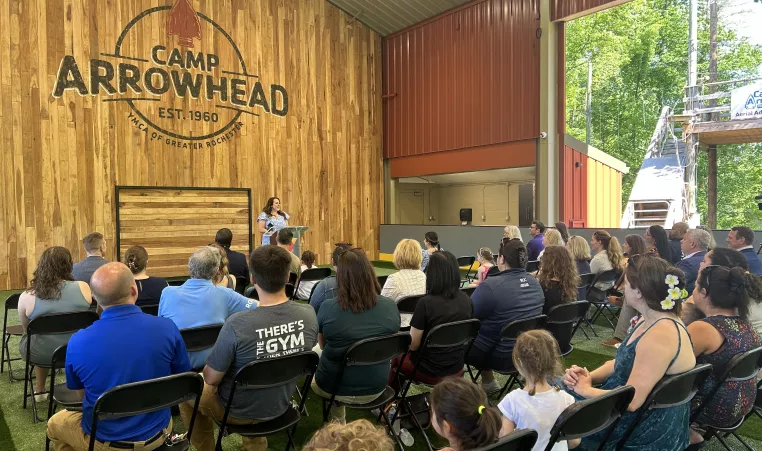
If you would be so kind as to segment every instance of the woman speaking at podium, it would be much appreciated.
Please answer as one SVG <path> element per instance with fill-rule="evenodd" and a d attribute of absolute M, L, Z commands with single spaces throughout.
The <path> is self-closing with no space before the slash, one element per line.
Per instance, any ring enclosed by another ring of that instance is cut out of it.
<path fill-rule="evenodd" d="M 276 197 L 270 197 L 263 210 L 259 215 L 257 219 L 259 232 L 263 234 L 262 241 L 262 245 L 270 245 L 272 240 L 272 244 L 276 244 L 277 235 L 278 231 L 288 226 L 289 215 L 280 209 L 281 205 L 280 199 Z"/>

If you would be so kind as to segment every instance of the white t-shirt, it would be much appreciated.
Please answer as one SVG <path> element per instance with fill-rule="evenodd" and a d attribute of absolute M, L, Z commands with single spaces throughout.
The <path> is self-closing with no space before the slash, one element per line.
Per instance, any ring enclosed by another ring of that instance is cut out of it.
<path fill-rule="evenodd" d="M 543 451 L 546 447 L 550 438 L 550 432 L 557 419 L 566 407 L 574 403 L 575 399 L 569 394 L 564 391 L 559 391 L 554 389 L 531 396 L 525 390 L 517 389 L 506 395 L 498 406 L 503 415 L 514 423 L 517 429 L 534 429 L 538 434 L 538 439 L 532 451 Z M 552 451 L 568 451 L 567 441 L 560 441 L 553 446 Z"/>
<path fill-rule="evenodd" d="M 297 299 L 304 300 L 309 300 L 312 289 L 320 280 L 310 281 L 300 282 L 297 294 Z M 302 263 L 301 268 L 301 272 L 304 273 L 307 269 L 311 269 Z M 313 266 L 312 268 L 317 268 L 317 266 Z"/>

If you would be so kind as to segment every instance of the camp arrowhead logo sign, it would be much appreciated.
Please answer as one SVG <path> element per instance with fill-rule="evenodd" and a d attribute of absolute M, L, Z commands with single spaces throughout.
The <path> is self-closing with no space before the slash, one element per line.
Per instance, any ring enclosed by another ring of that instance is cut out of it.
<path fill-rule="evenodd" d="M 210 148 L 228 141 L 238 133 L 243 125 L 242 115 L 260 116 L 266 114 L 282 117 L 288 114 L 288 93 L 284 87 L 276 83 L 264 84 L 257 75 L 250 72 L 238 47 L 228 32 L 208 16 L 194 10 L 190 0 L 174 0 L 172 5 L 158 6 L 143 11 L 130 21 L 119 35 L 112 53 L 102 53 L 89 61 L 84 74 L 73 55 L 65 55 L 61 62 L 52 95 L 57 98 L 72 93 L 102 97 L 102 101 L 126 103 L 128 120 L 150 140 L 157 140 L 169 146 L 189 149 Z M 150 40 L 156 27 L 165 28 L 157 43 Z"/>

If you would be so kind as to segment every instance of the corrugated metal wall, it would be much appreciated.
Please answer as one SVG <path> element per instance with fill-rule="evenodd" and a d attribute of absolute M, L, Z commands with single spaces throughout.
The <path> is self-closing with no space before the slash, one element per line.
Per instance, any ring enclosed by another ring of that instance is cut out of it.
<path fill-rule="evenodd" d="M 539 25 L 537 0 L 483 0 L 448 12 L 436 18 L 385 38 L 383 42 L 384 158 L 393 158 L 535 138 L 539 136 L 539 43 L 537 29 Z"/>
<path fill-rule="evenodd" d="M 570 227 L 588 227 L 588 161 L 593 161 L 583 154 L 568 146 L 564 146 L 560 160 L 561 177 L 560 182 L 560 203 L 559 208 L 560 220 L 564 222 Z"/>
<path fill-rule="evenodd" d="M 622 174 L 614 169 L 588 157 L 587 174 L 588 183 L 587 190 L 587 207 L 588 228 L 614 228 L 619 227 L 622 213 L 621 208 L 622 191 L 621 186 Z"/>

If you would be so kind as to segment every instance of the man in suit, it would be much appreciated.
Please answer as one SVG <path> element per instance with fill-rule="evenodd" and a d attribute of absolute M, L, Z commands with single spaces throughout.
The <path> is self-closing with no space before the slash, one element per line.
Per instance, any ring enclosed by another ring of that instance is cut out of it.
<path fill-rule="evenodd" d="M 693 291 L 697 278 L 700 265 L 706 255 L 710 240 L 710 236 L 708 232 L 700 229 L 690 229 L 685 234 L 681 242 L 681 251 L 685 257 L 675 265 L 685 273 L 686 281 L 686 290 L 690 293 Z"/>
<path fill-rule="evenodd" d="M 729 247 L 743 253 L 749 264 L 749 271 L 754 274 L 762 276 L 762 261 L 753 249 L 754 237 L 754 233 L 749 227 L 741 226 L 736 226 L 731 228 L 726 241 Z"/>
<path fill-rule="evenodd" d="M 232 243 L 233 235 L 231 230 L 227 228 L 223 228 L 218 230 L 215 237 L 215 243 L 224 248 L 229 262 L 228 269 L 230 274 L 237 278 L 244 278 L 248 284 L 249 278 L 249 273 L 247 259 L 245 255 L 230 248 Z"/>
<path fill-rule="evenodd" d="M 103 257 L 106 251 L 106 243 L 103 234 L 96 232 L 92 232 L 83 238 L 83 246 L 88 256 L 83 260 L 74 264 L 72 269 L 72 273 L 76 281 L 81 281 L 89 284 L 93 273 L 102 266 L 109 262 Z"/>

